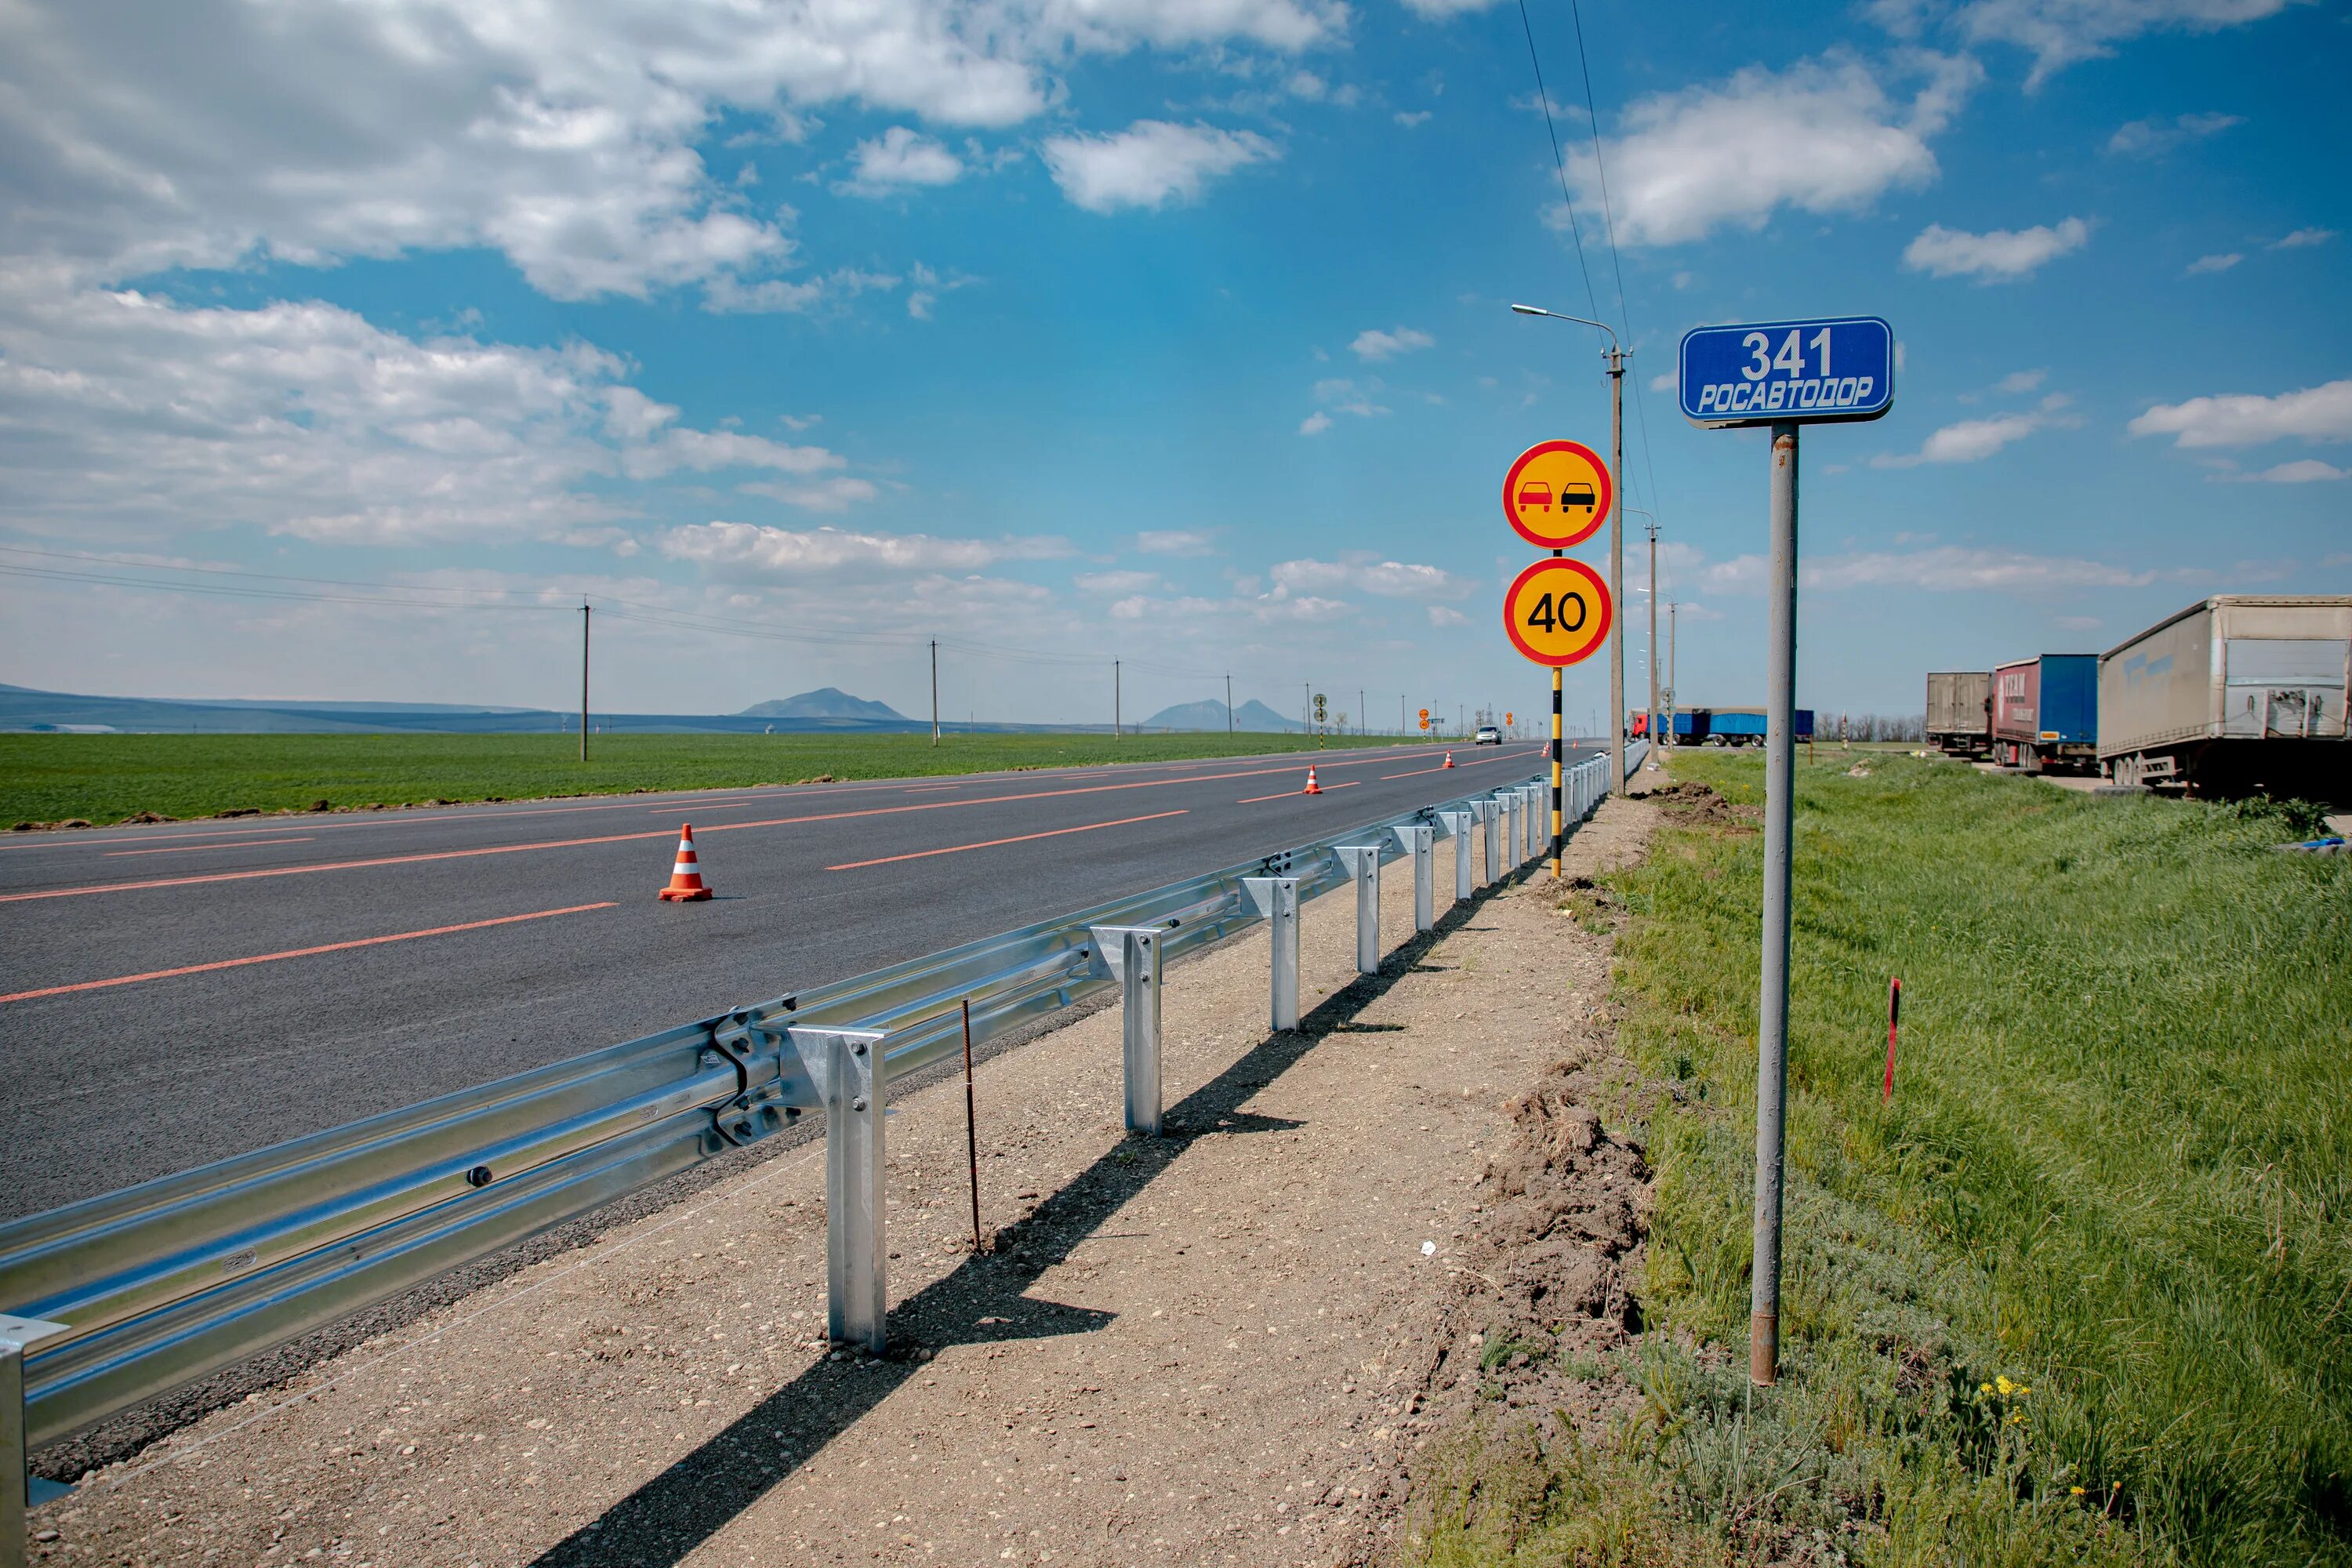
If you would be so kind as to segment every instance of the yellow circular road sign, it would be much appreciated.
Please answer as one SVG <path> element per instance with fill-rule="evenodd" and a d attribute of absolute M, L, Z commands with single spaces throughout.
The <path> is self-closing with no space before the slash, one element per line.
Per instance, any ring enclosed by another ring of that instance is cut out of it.
<path fill-rule="evenodd" d="M 1529 448 L 1516 460 L 1507 474 L 1502 495 L 1504 513 L 1515 531 L 1530 542 L 1549 548 L 1570 548 L 1593 535 L 1609 518 L 1613 501 L 1612 476 L 1606 464 L 1591 447 L 1570 440 L 1550 440 Z"/>
<path fill-rule="evenodd" d="M 1507 590 L 1504 616 L 1507 632 L 1515 647 L 1531 661 L 1552 668 L 1577 664 L 1599 649 L 1607 637 L 1614 609 L 1605 583 L 1595 572 L 1574 559 L 1551 557 L 1525 569 Z"/>

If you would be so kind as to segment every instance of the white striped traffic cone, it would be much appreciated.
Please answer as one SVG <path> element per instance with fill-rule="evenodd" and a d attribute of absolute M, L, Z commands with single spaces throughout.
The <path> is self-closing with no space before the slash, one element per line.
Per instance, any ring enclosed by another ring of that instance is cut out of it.
<path fill-rule="evenodd" d="M 1450 748 L 1445 753 L 1444 762 L 1441 769 L 1454 769 L 1455 765 Z"/>
<path fill-rule="evenodd" d="M 1302 793 L 1310 795 L 1318 795 L 1324 793 L 1317 780 L 1315 766 L 1310 765 L 1307 784 Z"/>
<path fill-rule="evenodd" d="M 661 901 L 698 901 L 709 900 L 713 895 L 702 879 L 689 824 L 685 824 L 682 829 L 670 882 L 658 895 Z"/>

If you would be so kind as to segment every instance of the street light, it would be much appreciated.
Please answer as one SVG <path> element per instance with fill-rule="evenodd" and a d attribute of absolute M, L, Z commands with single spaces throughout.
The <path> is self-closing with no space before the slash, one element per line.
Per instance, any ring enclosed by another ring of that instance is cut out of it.
<path fill-rule="evenodd" d="M 1509 307 L 1514 313 L 1595 327 L 1608 335 L 1607 359 L 1612 397 L 1611 478 L 1614 493 L 1622 498 L 1622 379 L 1625 355 L 1613 331 L 1607 323 L 1515 302 Z M 1623 731 L 1623 624 L 1622 611 L 1612 617 L 1611 639 L 1611 697 L 1612 719 L 1610 732 L 1611 772 L 1613 790 L 1622 794 L 1625 786 Z M 1552 867 L 1555 877 L 1560 875 L 1560 765 L 1559 736 L 1560 671 L 1553 668 L 1554 741 L 1553 745 L 1554 828 Z M 1612 600 L 1622 606 L 1622 522 L 1612 529 L 1610 588 Z"/>

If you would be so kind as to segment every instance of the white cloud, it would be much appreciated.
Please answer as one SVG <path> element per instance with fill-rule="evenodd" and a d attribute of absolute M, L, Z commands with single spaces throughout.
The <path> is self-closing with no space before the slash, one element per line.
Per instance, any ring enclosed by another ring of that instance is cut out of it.
<path fill-rule="evenodd" d="M 1367 362 L 1381 362 L 1403 353 L 1433 347 L 1435 339 L 1426 331 L 1400 325 L 1392 331 L 1369 330 L 1360 332 L 1350 344 L 1351 351 Z"/>
<path fill-rule="evenodd" d="M 1489 8 L 1497 0 L 1405 0 L 1406 6 L 1426 21 L 1445 21 L 1457 16 Z"/>
<path fill-rule="evenodd" d="M 1678 369 L 1669 369 L 1651 378 L 1648 384 L 1650 391 L 1667 394 L 1678 393 Z"/>
<path fill-rule="evenodd" d="M 2050 424 L 2047 415 L 2031 413 L 1997 416 L 1982 419 L 1958 422 L 1932 432 L 1917 453 L 1899 455 L 1883 454 L 1871 458 L 1872 466 L 1884 468 L 1906 468 L 1927 463 L 1941 464 L 1979 461 Z"/>
<path fill-rule="evenodd" d="M 626 384 L 623 362 L 591 346 L 529 347 L 455 336 L 412 340 L 323 302 L 280 302 L 249 310 L 184 307 L 151 294 L 76 288 L 63 268 L 0 264 L 0 467 L 8 473 L 0 520 L 104 540 L 236 526 L 355 542 L 479 542 L 573 537 L 581 528 L 606 527 L 635 505 L 614 483 L 738 468 L 846 480 L 845 458 L 824 447 L 679 426 L 678 410 Z"/>
<path fill-rule="evenodd" d="M 2208 255 L 2199 258 L 2185 268 L 2185 276 L 2209 275 L 2226 271 L 2239 264 L 2243 258 L 2242 253 L 2232 252 Z"/>
<path fill-rule="evenodd" d="M 2097 630 L 2103 623 L 2098 617 L 2084 616 L 2067 616 L 2057 617 L 2053 623 L 2059 629 L 2076 632 L 2088 632 Z"/>
<path fill-rule="evenodd" d="M 1210 555 L 1214 550 L 1214 535 L 1207 531 L 1176 530 L 1140 531 L 1136 536 L 1136 549 L 1142 553 L 1181 557 L 1193 557 Z"/>
<path fill-rule="evenodd" d="M 2242 482 L 2293 484 L 2333 481 L 2352 478 L 2352 470 L 2337 468 L 2316 458 L 2306 458 L 2283 463 L 2257 472 L 2209 475 L 2211 479 Z"/>
<path fill-rule="evenodd" d="M 2273 248 L 2281 249 L 2312 247 L 2323 244 L 2335 237 L 2336 231 L 2319 227 L 2305 227 L 2293 232 L 2273 242 Z"/>
<path fill-rule="evenodd" d="M 829 301 L 851 300 L 865 292 L 895 289 L 902 279 L 893 275 L 874 273 L 846 267 L 801 283 L 772 278 L 747 284 L 729 274 L 710 279 L 704 287 L 703 308 L 715 313 L 805 313 Z"/>
<path fill-rule="evenodd" d="M 811 482 L 787 484 L 764 481 L 749 482 L 736 487 L 740 493 L 761 496 L 807 510 L 836 513 L 874 499 L 879 491 L 869 480 L 849 476 L 837 476 Z"/>
<path fill-rule="evenodd" d="M 1392 117 L 1394 122 L 1404 129 L 1414 129 L 1433 119 L 1432 110 L 1399 110 Z"/>
<path fill-rule="evenodd" d="M 908 186 L 938 186 L 954 183 L 964 172 L 964 164 L 940 142 L 902 125 L 888 128 L 881 137 L 859 142 L 852 153 L 853 174 L 840 188 L 856 194 L 869 195 L 890 195 Z"/>
<path fill-rule="evenodd" d="M 2206 139 L 2242 123 L 2242 117 L 2217 112 L 2186 113 L 2168 120 L 2158 118 L 2136 121 L 2119 127 L 2109 139 L 2106 151 L 2118 155 L 2157 157 L 2189 142 Z"/>
<path fill-rule="evenodd" d="M 1459 576 L 1432 565 L 1387 561 L 1363 556 L 1328 562 L 1307 559 L 1279 563 L 1271 569 L 1272 596 L 1277 599 L 1352 590 L 1382 597 L 1425 599 L 1459 599 L 1473 591 L 1473 585 Z"/>
<path fill-rule="evenodd" d="M 663 555 L 704 565 L 784 574 L 891 571 L 967 572 L 1009 561 L 1032 561 L 1065 557 L 1072 552 L 1067 541 L 1053 536 L 1007 536 L 992 540 L 947 539 L 926 535 L 853 531 L 828 527 L 803 531 L 721 521 L 669 529 L 657 541 Z"/>
<path fill-rule="evenodd" d="M 1156 208 L 1197 200 L 1209 178 L 1280 155 L 1273 144 L 1255 133 L 1145 119 L 1115 134 L 1072 134 L 1046 139 L 1040 152 L 1057 184 L 1070 202 L 1091 212 L 1108 213 L 1126 207 Z"/>
<path fill-rule="evenodd" d="M 1727 224 L 1759 229 L 1783 206 L 1817 214 L 1863 210 L 1889 189 L 1924 186 L 1938 173 L 1926 139 L 1940 132 L 1980 73 L 1971 60 L 1933 59 L 1929 82 L 1906 107 L 1895 104 L 1868 68 L 1855 59 L 1832 56 L 1777 73 L 1748 67 L 1722 83 L 1655 95 L 1634 103 L 1625 113 L 1626 132 L 1603 147 L 1619 241 L 1629 245 L 1668 245 L 1695 240 Z M 1590 151 L 1571 152 L 1571 174 L 1586 204 L 1599 206 L 1599 170 Z M 1566 226 L 1557 206 L 1549 221 Z"/>
<path fill-rule="evenodd" d="M 2155 571 L 2126 568 L 2095 561 L 2009 550 L 1942 546 L 1910 552 L 1863 552 L 1817 557 L 1801 567 L 1802 587 L 1828 591 L 1897 587 L 1948 592 L 1968 591 L 2039 592 L 2068 588 L 2146 586 L 2158 579 Z M 1706 587 L 1727 591 L 1761 592 L 1766 584 L 1766 561 L 1762 555 L 1747 555 L 1707 566 L 1698 576 Z"/>
<path fill-rule="evenodd" d="M 1466 617 L 1459 612 L 1445 605 L 1433 605 L 1427 607 L 1427 614 L 1430 624 L 1433 626 L 1444 627 L 1466 624 Z"/>
<path fill-rule="evenodd" d="M 2023 395 L 2036 390 L 2045 382 L 2047 372 L 2038 368 L 2011 373 L 1996 384 L 2000 392 L 2010 395 Z"/>
<path fill-rule="evenodd" d="M 2196 397 L 2178 405 L 2154 406 L 2129 423 L 2128 430 L 2133 436 L 2172 435 L 2178 447 L 2191 448 L 2256 445 L 2293 437 L 2314 442 L 2352 440 L 2352 378 L 2273 396 L 2231 395 Z"/>
<path fill-rule="evenodd" d="M 1333 423 L 1329 416 L 1318 410 L 1307 416 L 1299 425 L 1297 433 L 1303 436 L 1319 435 L 1328 430 Z"/>
<path fill-rule="evenodd" d="M 2082 248 L 2088 241 L 2089 226 L 2080 217 L 2070 217 L 2054 226 L 2040 226 L 2018 231 L 1991 231 L 1979 236 L 1933 224 L 1913 240 L 1903 254 L 1906 266 L 1937 277 L 1972 276 L 1984 282 L 2012 280 L 2023 278 L 2048 261 Z"/>
<path fill-rule="evenodd" d="M 1009 127 L 1038 116 L 1062 95 L 1052 73 L 1078 54 L 1253 46 L 1289 53 L 1339 39 L 1349 15 L 1339 0 L 1005 0 L 982 6 L 936 0 L 760 5 L 731 0 L 604 0 L 552 13 L 524 0 L 391 0 L 288 6 L 228 0 L 133 0 L 125 5 L 0 6 L 0 201 L 11 249 L 71 261 L 82 279 L 119 280 L 175 267 L 231 268 L 257 256 L 312 265 L 410 251 L 484 247 L 501 253 L 540 290 L 562 299 L 647 293 L 727 278 L 751 284 L 793 264 L 793 212 L 714 178 L 698 147 L 723 116 L 765 122 L 782 140 L 805 135 L 810 111 L 834 103 L 960 126 Z"/>
<path fill-rule="evenodd" d="M 2069 65 L 2113 54 L 2113 46 L 2152 31 L 2211 32 L 2268 17 L 2285 9 L 2294 0 L 1976 0 L 1961 7 L 1955 19 L 1970 42 L 2009 42 L 2032 52 L 2035 60 L 2027 82 L 2030 89 Z"/>
<path fill-rule="evenodd" d="M 1118 570 L 1097 573 L 1075 574 L 1073 584 L 1083 592 L 1108 596 L 1125 597 L 1144 593 L 1157 586 L 1160 581 L 1160 574 L 1151 571 Z"/>

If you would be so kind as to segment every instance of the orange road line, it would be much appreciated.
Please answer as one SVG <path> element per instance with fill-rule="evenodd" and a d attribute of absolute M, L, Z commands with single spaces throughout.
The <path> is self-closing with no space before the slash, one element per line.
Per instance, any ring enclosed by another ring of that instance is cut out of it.
<path fill-rule="evenodd" d="M 204 850 L 270 846 L 279 844 L 312 842 L 312 837 L 306 836 L 293 837 L 282 837 L 236 840 L 226 843 L 198 843 L 183 846 L 147 849 L 105 851 L 105 858 L 167 853 L 184 853 Z"/>
<path fill-rule="evenodd" d="M 317 863 L 0 894 L 0 904 L 142 889 L 261 879 L 319 872 L 668 838 L 666 828 L 648 831 L 519 844 L 489 846 Z M 887 815 L 954 808 L 1203 782 L 1220 782 L 1251 774 L 1235 773 L 1089 785 L 989 796 L 951 799 L 735 823 L 714 823 L 706 827 L 704 835 Z M 1258 774 L 1296 772 L 1296 764 L 1254 770 Z"/>
<path fill-rule="evenodd" d="M 1472 767 L 1486 765 L 1530 754 L 1526 752 L 1516 752 L 1486 759 L 1479 759 L 1465 763 L 1455 763 L 1454 771 L 1461 771 Z M 1381 782 L 1399 778 L 1413 776 L 1430 773 L 1446 771 L 1442 763 L 1435 767 L 1415 770 L 1391 775 L 1382 775 Z"/>
<path fill-rule="evenodd" d="M 0 994 L 0 1005 L 66 994 L 85 992 L 184 975 L 485 929 L 582 912 L 617 907 L 614 902 L 607 901 L 526 913 L 184 966 L 152 972 Z"/>
<path fill-rule="evenodd" d="M 835 871 L 983 848 L 1134 824 L 1189 814 L 1186 808 L 1155 814 L 1057 829 L 970 844 L 941 847 L 832 866 L 824 868 Z"/>

